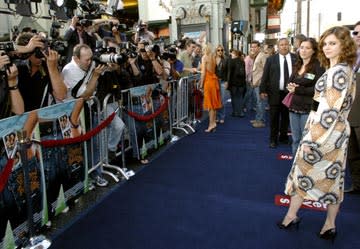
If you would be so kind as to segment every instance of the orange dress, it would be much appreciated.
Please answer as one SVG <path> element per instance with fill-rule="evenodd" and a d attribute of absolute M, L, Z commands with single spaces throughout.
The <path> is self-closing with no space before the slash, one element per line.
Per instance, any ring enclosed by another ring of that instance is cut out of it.
<path fill-rule="evenodd" d="M 209 110 L 218 109 L 222 107 L 221 97 L 220 93 L 219 82 L 217 77 L 215 73 L 206 70 L 204 80 L 204 87 L 203 85 L 204 91 L 204 96 L 203 107 L 205 110 Z"/>

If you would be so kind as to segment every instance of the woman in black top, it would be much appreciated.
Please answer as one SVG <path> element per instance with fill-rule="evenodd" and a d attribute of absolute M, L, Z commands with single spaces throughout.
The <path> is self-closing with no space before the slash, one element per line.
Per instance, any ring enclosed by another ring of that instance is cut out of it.
<path fill-rule="evenodd" d="M 318 79 L 325 71 L 321 66 L 317 58 L 317 42 L 312 38 L 308 38 L 301 42 L 299 50 L 299 58 L 291 75 L 287 86 L 287 90 L 294 94 L 289 108 L 289 114 L 292 137 L 292 153 L 295 155 L 297 149 L 302 136 L 307 119 L 311 109 L 312 99 L 314 92 L 314 86 Z"/>

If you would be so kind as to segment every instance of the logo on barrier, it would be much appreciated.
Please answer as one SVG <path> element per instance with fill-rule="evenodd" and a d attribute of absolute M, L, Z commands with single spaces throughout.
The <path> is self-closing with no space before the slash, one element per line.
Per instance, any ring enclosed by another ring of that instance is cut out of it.
<path fill-rule="evenodd" d="M 290 154 L 286 154 L 280 153 L 277 155 L 277 159 L 280 160 L 292 160 L 293 158 L 294 157 Z"/>
<path fill-rule="evenodd" d="M 308 200 L 304 200 L 301 206 L 301 208 L 310 209 L 320 211 L 326 211 L 326 209 L 327 205 L 317 201 Z M 289 206 L 290 202 L 290 196 L 282 195 L 275 195 L 275 205 L 280 206 Z"/>

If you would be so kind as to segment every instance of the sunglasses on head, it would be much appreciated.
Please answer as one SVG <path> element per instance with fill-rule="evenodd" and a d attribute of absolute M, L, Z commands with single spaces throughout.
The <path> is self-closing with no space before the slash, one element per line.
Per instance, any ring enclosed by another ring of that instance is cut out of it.
<path fill-rule="evenodd" d="M 359 31 L 354 31 L 353 30 L 352 35 L 357 36 L 359 33 Z"/>

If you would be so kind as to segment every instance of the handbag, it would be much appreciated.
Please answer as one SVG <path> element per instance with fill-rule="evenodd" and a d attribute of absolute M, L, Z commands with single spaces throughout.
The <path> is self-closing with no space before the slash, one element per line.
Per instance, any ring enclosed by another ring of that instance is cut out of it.
<path fill-rule="evenodd" d="M 288 108 L 290 107 L 292 100 L 294 94 L 290 92 L 289 92 L 282 101 L 283 104 Z"/>

